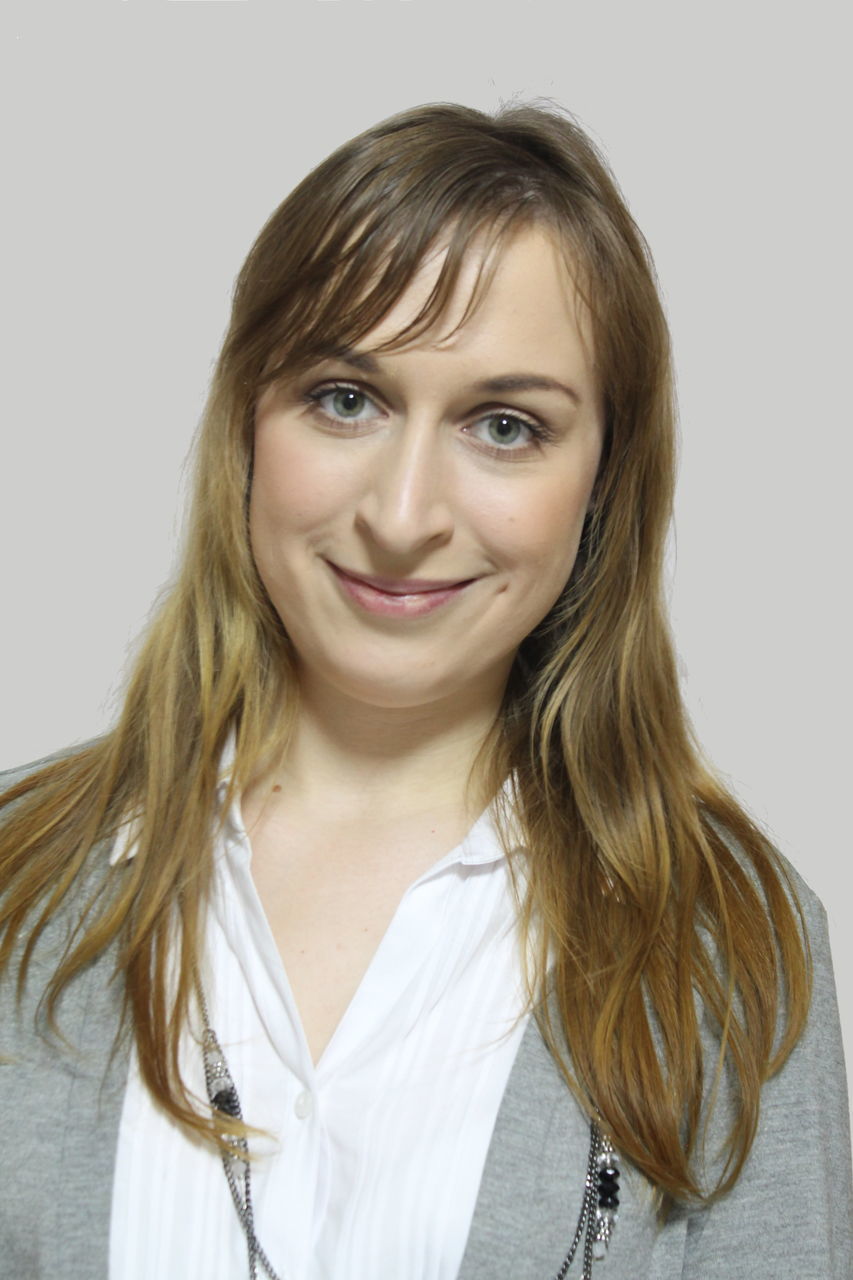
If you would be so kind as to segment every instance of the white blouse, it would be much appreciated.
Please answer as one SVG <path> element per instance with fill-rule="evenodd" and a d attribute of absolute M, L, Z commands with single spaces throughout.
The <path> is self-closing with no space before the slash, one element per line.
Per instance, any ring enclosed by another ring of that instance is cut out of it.
<path fill-rule="evenodd" d="M 513 903 L 506 864 L 489 811 L 482 815 L 461 844 L 409 886 L 340 1024 L 315 1068 L 285 970 L 251 877 L 251 846 L 236 803 L 215 852 L 215 887 L 207 924 L 205 982 L 210 1018 L 227 1058 L 247 1122 L 274 1136 L 253 1141 L 252 1191 L 257 1238 L 282 1280 L 454 1280 L 460 1267 L 488 1147 L 504 1088 L 529 1015 L 524 1013 Z M 247 1246 L 218 1155 L 186 1134 L 157 1108 L 141 1082 L 133 1053 L 119 1132 L 111 1221 L 109 1280 L 240 1280 L 248 1275 Z M 186 1080 L 206 1100 L 201 1049 L 189 1035 L 185 1041 Z M 114 848 L 113 857 L 132 856 L 132 838 Z"/>

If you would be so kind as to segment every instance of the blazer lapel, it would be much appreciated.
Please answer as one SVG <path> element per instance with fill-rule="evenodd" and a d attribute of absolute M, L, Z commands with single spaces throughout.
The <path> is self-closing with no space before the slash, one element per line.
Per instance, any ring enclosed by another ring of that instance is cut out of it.
<path fill-rule="evenodd" d="M 589 1123 L 569 1090 L 542 1038 L 535 1017 L 531 1017 L 521 1042 L 501 1103 L 483 1171 L 478 1197 L 458 1280 L 546 1280 L 557 1272 L 572 1242 L 583 1200 L 590 1139 Z"/>

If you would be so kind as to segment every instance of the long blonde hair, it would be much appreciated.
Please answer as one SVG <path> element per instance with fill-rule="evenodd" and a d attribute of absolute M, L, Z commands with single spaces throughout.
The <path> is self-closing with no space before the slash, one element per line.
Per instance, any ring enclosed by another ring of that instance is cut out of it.
<path fill-rule="evenodd" d="M 463 106 L 435 103 L 400 113 L 343 145 L 304 179 L 264 225 L 236 281 L 231 323 L 215 370 L 198 441 L 195 486 L 182 564 L 136 659 L 118 722 L 109 734 L 38 769 L 8 790 L 0 840 L 0 965 L 9 966 L 16 937 L 29 936 L 17 974 L 20 985 L 41 930 L 85 872 L 93 872 L 78 929 L 45 994 L 51 1017 L 64 985 L 114 941 L 124 985 L 124 1026 L 132 1028 L 144 1083 L 173 1117 L 214 1142 L 210 1118 L 199 1111 L 180 1079 L 178 1048 L 191 1003 L 217 821 L 266 759 L 285 749 L 296 698 L 290 643 L 254 569 L 247 528 L 254 408 L 260 390 L 333 350 L 351 346 L 386 315 L 440 236 L 449 235 L 449 252 L 422 314 L 397 340 L 411 340 L 440 314 L 451 296 L 466 249 L 477 235 L 495 243 L 533 221 L 555 231 L 588 309 L 606 420 L 606 439 L 593 504 L 572 576 L 555 607 L 520 648 L 496 726 L 480 756 L 491 795 L 510 774 L 528 855 L 520 932 L 534 942 L 528 980 L 546 1038 L 583 1107 L 597 1108 L 616 1145 L 668 1198 L 707 1198 L 725 1191 L 738 1176 L 756 1129 L 761 1083 L 785 1060 L 803 1025 L 809 998 L 808 955 L 790 886 L 774 849 L 702 762 L 685 718 L 662 598 L 663 553 L 674 488 L 674 415 L 669 340 L 649 252 L 602 157 L 582 130 L 555 106 L 510 105 L 491 116 Z M 734 1072 L 738 1098 L 725 1167 L 715 1186 L 703 1186 L 695 1167 L 707 1080 L 695 996 L 720 1027 L 720 1060 Z M 110 868 L 103 845 L 130 814 L 137 818 L 137 856 L 121 868 Z M 227 796 L 217 801 L 218 762 L 230 731 L 236 734 L 236 762 Z M 175 990 L 168 980 L 174 953 L 179 957 Z M 546 995 L 559 1013 L 559 1028 L 547 1015 Z"/>

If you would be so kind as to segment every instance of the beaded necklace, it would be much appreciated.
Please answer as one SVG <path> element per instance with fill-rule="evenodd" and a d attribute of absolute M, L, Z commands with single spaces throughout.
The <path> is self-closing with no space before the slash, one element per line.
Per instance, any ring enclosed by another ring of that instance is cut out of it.
<path fill-rule="evenodd" d="M 619 1170 L 613 1146 L 593 1118 L 590 1122 L 590 1145 L 581 1208 L 571 1245 L 553 1280 L 565 1280 L 583 1238 L 581 1280 L 591 1280 L 593 1261 L 603 1259 L 616 1221 L 619 1201 Z M 248 1143 L 244 1138 L 222 1135 L 230 1149 L 220 1148 L 223 1168 L 237 1214 L 246 1238 L 248 1253 L 248 1273 L 250 1280 L 257 1280 L 259 1265 L 270 1280 L 281 1280 L 262 1247 L 255 1231 Z M 199 977 L 196 972 L 196 988 L 204 1026 L 202 1047 L 207 1094 L 214 1116 L 218 1113 L 233 1119 L 243 1120 L 240 1099 L 223 1051 L 211 1025 L 206 1001 Z"/>

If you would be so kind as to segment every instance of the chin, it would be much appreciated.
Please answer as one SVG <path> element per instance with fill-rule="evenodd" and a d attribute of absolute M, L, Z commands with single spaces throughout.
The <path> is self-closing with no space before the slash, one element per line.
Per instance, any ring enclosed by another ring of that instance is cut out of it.
<path fill-rule="evenodd" d="M 396 670 L 386 661 L 384 665 L 378 663 L 365 670 L 315 665 L 302 668 L 303 678 L 316 689 L 324 689 L 333 696 L 342 697 L 356 703 L 388 711 L 412 709 L 447 702 L 464 703 L 469 695 L 481 701 L 495 682 L 482 673 L 461 674 L 418 671 L 410 668 Z"/>
<path fill-rule="evenodd" d="M 403 677 L 378 679 L 373 675 L 359 679 L 341 680 L 337 682 L 337 690 L 354 701 L 380 709 L 389 710 L 404 710 L 429 705 L 459 694 L 458 687 L 451 685 L 444 686 L 443 682 L 419 681 Z"/>

